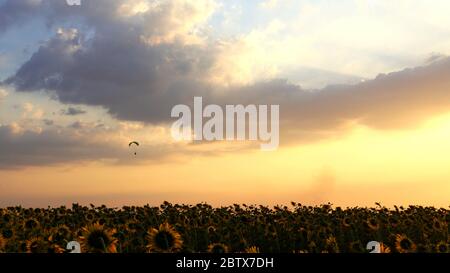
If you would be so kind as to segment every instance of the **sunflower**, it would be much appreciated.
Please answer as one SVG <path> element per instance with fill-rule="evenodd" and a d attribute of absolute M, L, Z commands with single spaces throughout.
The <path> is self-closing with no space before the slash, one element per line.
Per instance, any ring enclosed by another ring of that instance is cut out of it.
<path fill-rule="evenodd" d="M 245 249 L 245 253 L 260 253 L 260 251 L 258 247 L 254 246 L 250 247 L 249 247 Z"/>
<path fill-rule="evenodd" d="M 1 231 L 3 232 L 0 234 L 3 238 L 8 239 L 10 239 L 15 236 L 13 235 L 15 234 L 13 229 L 9 228 L 5 228 Z"/>
<path fill-rule="evenodd" d="M 2 218 L 3 222 L 7 224 L 8 223 L 10 222 L 12 217 L 10 213 L 7 211 L 3 213 Z"/>
<path fill-rule="evenodd" d="M 443 227 L 443 226 L 442 222 L 437 219 L 434 219 L 433 224 L 433 229 L 436 231 L 441 231 Z"/>
<path fill-rule="evenodd" d="M 55 244 L 52 244 L 41 237 L 35 237 L 31 239 L 26 241 L 26 252 L 29 253 L 64 253 L 64 249 L 59 246 Z"/>
<path fill-rule="evenodd" d="M 416 251 L 416 246 L 413 241 L 409 239 L 406 235 L 402 235 L 398 234 L 397 233 L 395 242 L 396 250 L 400 253 L 411 253 Z"/>
<path fill-rule="evenodd" d="M 399 225 L 399 220 L 396 218 L 394 217 L 390 219 L 389 222 L 391 226 L 395 228 L 396 227 Z"/>
<path fill-rule="evenodd" d="M 115 233 L 115 230 L 108 230 L 103 226 L 97 223 L 93 224 L 83 228 L 83 232 L 81 238 L 80 236 L 82 248 L 84 252 L 103 253 L 116 253 L 116 248 L 117 240 L 111 235 Z"/>
<path fill-rule="evenodd" d="M 87 213 L 85 216 L 85 219 L 89 222 L 93 221 L 95 219 L 95 215 L 94 214 L 90 212 L 91 213 Z"/>
<path fill-rule="evenodd" d="M 216 232 L 216 228 L 213 226 L 209 226 L 207 229 L 209 234 L 215 234 Z"/>
<path fill-rule="evenodd" d="M 347 228 L 351 226 L 351 219 L 349 217 L 345 217 L 342 221 L 342 225 Z"/>
<path fill-rule="evenodd" d="M 182 246 L 183 242 L 179 233 L 172 227 L 167 223 L 165 223 L 160 225 L 158 229 L 154 228 L 148 231 L 148 235 L 146 237 L 149 243 L 147 246 L 147 252 L 175 252 L 180 250 Z"/>
<path fill-rule="evenodd" d="M 441 253 L 449 253 L 449 247 L 447 243 L 442 241 L 440 242 L 436 245 L 436 252 Z"/>
<path fill-rule="evenodd" d="M 38 227 L 39 226 L 39 222 L 37 220 L 33 219 L 28 219 L 26 222 L 25 220 L 24 227 L 26 230 L 30 230 Z"/>
<path fill-rule="evenodd" d="M 71 239 L 72 233 L 70 229 L 66 226 L 65 225 L 61 225 L 51 230 L 53 231 L 52 232 L 51 239 L 50 241 L 59 242 L 63 242 L 68 241 Z"/>
<path fill-rule="evenodd" d="M 374 231 L 376 231 L 380 228 L 378 227 L 380 226 L 378 221 L 374 218 L 369 218 L 368 220 L 367 218 L 366 224 L 368 228 Z"/>
<path fill-rule="evenodd" d="M 210 244 L 208 247 L 208 252 L 211 253 L 219 254 L 228 253 L 229 250 L 227 246 L 223 244 L 219 243 L 214 243 L 216 244 Z"/>

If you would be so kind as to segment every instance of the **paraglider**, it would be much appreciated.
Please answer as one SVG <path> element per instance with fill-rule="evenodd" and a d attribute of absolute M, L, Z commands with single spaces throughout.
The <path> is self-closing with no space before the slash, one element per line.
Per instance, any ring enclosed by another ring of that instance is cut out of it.
<path fill-rule="evenodd" d="M 133 145 L 138 146 L 140 145 L 138 142 L 134 141 L 130 142 L 129 145 L 130 149 Z M 134 155 L 137 155 L 137 152 L 134 152 Z"/>

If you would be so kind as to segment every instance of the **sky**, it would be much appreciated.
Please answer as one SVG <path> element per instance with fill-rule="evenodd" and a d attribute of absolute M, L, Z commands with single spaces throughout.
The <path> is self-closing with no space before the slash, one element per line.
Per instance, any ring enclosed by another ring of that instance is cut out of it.
<path fill-rule="evenodd" d="M 118 206 L 127 205 L 158 204 L 164 201 L 193 204 L 205 201 L 217 206 L 238 203 L 265 204 L 288 204 L 292 201 L 312 205 L 330 203 L 341 206 L 373 206 L 376 201 L 388 206 L 413 204 L 448 207 L 450 192 L 450 34 L 450 1 L 400 0 L 259 0 L 81 0 L 81 6 L 68 6 L 65 0 L 0 0 L 0 207 L 18 205 L 36 207 L 67 205 L 74 203 Z M 180 104 L 192 105 L 195 96 L 201 96 L 206 104 L 280 105 L 280 147 L 274 151 L 261 151 L 254 141 L 178 142 L 171 136 L 171 107 Z M 130 141 L 138 141 L 141 146 L 129 148 Z"/>

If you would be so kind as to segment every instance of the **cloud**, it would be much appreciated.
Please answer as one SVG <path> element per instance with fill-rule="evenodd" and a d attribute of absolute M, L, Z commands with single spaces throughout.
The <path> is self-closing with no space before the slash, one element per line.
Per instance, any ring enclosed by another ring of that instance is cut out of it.
<path fill-rule="evenodd" d="M 203 96 L 205 104 L 279 104 L 281 113 L 281 144 L 318 140 L 346 132 L 356 123 L 382 130 L 414 127 L 430 117 L 450 111 L 450 58 L 436 54 L 423 66 L 380 75 L 373 79 L 359 82 L 359 78 L 350 77 L 354 83 L 331 86 L 315 90 L 307 90 L 284 79 L 279 79 L 257 80 L 246 83 L 223 85 L 211 80 L 211 74 L 218 73 L 219 78 L 227 72 L 216 68 L 222 66 L 224 51 L 230 49 L 225 42 L 212 41 L 202 32 L 207 30 L 206 21 L 215 8 L 212 1 L 185 1 L 181 0 L 158 2 L 132 0 L 83 2 L 83 5 L 74 9 L 58 2 L 51 6 L 47 0 L 38 1 L 40 5 L 24 0 L 9 0 L 0 7 L 0 14 L 18 14 L 18 17 L 1 17 L 4 23 L 1 30 L 27 20 L 26 12 L 42 9 L 47 22 L 52 25 L 62 25 L 71 15 L 80 17 L 84 27 L 74 28 L 59 28 L 56 34 L 46 42 L 8 79 L 2 84 L 14 87 L 17 92 L 39 92 L 44 90 L 63 104 L 101 106 L 117 119 L 127 121 L 137 121 L 153 125 L 167 125 L 171 121 L 170 112 L 173 106 L 181 103 L 191 105 L 195 96 Z M 55 131 L 30 132 L 25 129 L 23 134 L 13 136 L 13 130 L 9 127 L 1 127 L 0 145 L 8 148 L 0 162 L 20 165 L 53 163 L 74 160 L 92 160 L 100 158 L 118 158 L 121 152 L 101 143 L 93 149 L 88 139 L 98 133 L 93 124 L 77 121 L 72 123 L 63 135 Z M 82 109 L 69 107 L 63 114 L 70 115 L 81 114 Z M 156 149 L 152 156 L 160 156 L 174 151 L 172 146 L 162 151 Z M 334 73 L 328 74 L 347 82 L 348 76 Z M 268 36 L 256 34 L 254 41 L 261 41 Z M 86 130 L 84 139 L 75 132 Z M 28 149 L 16 148 L 17 144 Z M 236 51 L 242 48 L 237 44 Z M 25 4 L 25 9 L 19 10 Z"/>
<path fill-rule="evenodd" d="M 266 0 L 262 2 L 261 1 L 260 5 L 262 8 L 269 9 L 275 8 L 279 3 L 279 0 Z"/>
<path fill-rule="evenodd" d="M 38 132 L 31 131 L 11 125 L 0 126 L 0 141 L 2 149 L 0 156 L 0 168 L 13 168 L 31 166 L 41 166 L 59 163 L 107 158 L 115 157 L 119 156 L 116 150 L 112 150 L 108 145 L 103 145 L 99 143 L 95 145 L 89 145 L 88 141 L 78 138 L 72 134 L 68 133 L 60 133 L 53 130 L 49 130 Z"/>
<path fill-rule="evenodd" d="M 55 121 L 54 123 L 54 120 L 48 119 L 44 119 L 43 121 L 46 126 L 50 126 L 54 125 Z"/>
<path fill-rule="evenodd" d="M 170 105 L 172 100 L 167 98 L 169 93 L 172 97 L 185 96 L 179 87 L 195 89 L 214 59 L 214 46 L 191 43 L 194 37 L 201 38 L 186 27 L 195 28 L 211 13 L 212 1 L 169 1 L 131 17 L 123 17 L 118 11 L 122 5 L 133 1 L 115 1 L 99 9 L 100 4 L 94 3 L 91 10 L 84 5 L 81 15 L 85 20 L 88 28 L 93 29 L 96 34 L 92 37 L 76 29 L 59 29 L 56 35 L 33 54 L 30 60 L 21 66 L 17 73 L 5 82 L 16 85 L 18 91 L 31 91 L 42 90 L 53 91 L 59 100 L 65 103 L 103 106 L 120 119 L 139 120 L 147 119 L 157 123 L 166 113 L 165 109 Z M 56 17 L 52 20 L 65 20 L 64 18 Z M 185 8 L 181 10 L 179 4 Z M 147 111 L 141 112 L 144 107 Z"/>
<path fill-rule="evenodd" d="M 8 96 L 8 92 L 0 88 L 0 101 L 2 101 L 4 99 Z"/>
<path fill-rule="evenodd" d="M 20 25 L 32 17 L 33 14 L 41 9 L 41 5 L 43 1 L 39 0 L 16 0 L 12 1 L 10 0 L 6 0 L 0 7 L 0 33 L 6 30 L 11 26 Z"/>
<path fill-rule="evenodd" d="M 428 64 L 430 64 L 437 61 L 445 60 L 448 57 L 444 54 L 440 53 L 433 53 L 426 59 L 425 63 Z"/>
<path fill-rule="evenodd" d="M 12 123 L 7 125 L 0 125 L 0 144 L 2 151 L 0 154 L 0 169 L 5 169 L 20 168 L 32 166 L 44 166 L 71 163 L 92 162 L 92 161 L 111 164 L 141 164 L 144 162 L 150 162 L 154 160 L 163 160 L 168 156 L 176 154 L 178 148 L 176 145 L 172 146 L 165 146 L 158 143 L 152 143 L 142 142 L 143 146 L 139 153 L 139 157 L 135 157 L 129 152 L 127 139 L 124 139 L 125 132 L 118 130 L 108 130 L 86 123 L 78 122 L 76 126 L 70 126 L 66 128 L 55 126 L 53 122 L 48 120 L 49 128 L 37 130 L 30 130 L 16 123 Z"/>
<path fill-rule="evenodd" d="M 61 114 L 69 116 L 73 116 L 80 115 L 87 113 L 85 110 L 81 109 L 82 108 L 69 107 L 69 108 L 65 110 L 61 110 Z"/>
<path fill-rule="evenodd" d="M 61 101 L 69 103 L 92 104 L 97 103 L 105 107 L 118 118 L 158 124 L 170 122 L 170 109 L 179 102 L 191 105 L 194 95 L 203 95 L 205 104 L 213 103 L 221 105 L 230 104 L 279 104 L 281 111 L 281 141 L 298 143 L 335 135 L 350 128 L 349 124 L 357 123 L 377 129 L 397 129 L 414 127 L 430 117 L 450 111 L 450 77 L 450 57 L 424 66 L 392 73 L 386 75 L 382 74 L 376 78 L 358 84 L 330 86 L 323 89 L 311 91 L 305 90 L 284 80 L 275 80 L 257 83 L 252 85 L 222 89 L 220 93 L 212 87 L 193 80 L 171 85 L 169 89 L 147 89 L 146 85 L 157 84 L 158 79 L 151 83 L 147 82 L 142 86 L 130 85 L 129 89 L 124 82 L 120 82 L 128 92 L 122 94 L 116 89 L 94 89 L 97 84 L 93 81 L 94 86 L 88 88 L 91 92 L 86 91 L 89 86 L 71 91 L 67 94 L 66 89 L 54 88 Z M 117 96 L 117 100 L 111 100 L 111 96 Z M 94 97 L 89 96 L 95 91 Z M 36 90 L 32 88 L 27 91 Z"/>
<path fill-rule="evenodd" d="M 33 111 L 34 107 L 34 105 L 32 103 L 28 102 L 24 103 L 23 103 L 22 107 L 25 112 L 25 113 L 29 113 Z"/>
<path fill-rule="evenodd" d="M 178 103 L 192 104 L 193 96 L 204 96 L 205 103 L 226 104 L 279 104 L 281 108 L 281 139 L 287 141 L 294 139 L 301 142 L 305 138 L 316 138 L 344 130 L 349 123 L 355 122 L 379 129 L 404 128 L 416 125 L 431 116 L 449 111 L 450 58 L 440 58 L 424 66 L 381 75 L 372 80 L 356 84 L 331 86 L 314 91 L 306 90 L 285 80 L 275 80 L 260 82 L 254 84 L 225 87 L 211 84 L 204 77 L 213 66 L 216 55 L 213 48 L 195 45 L 187 45 L 177 42 L 166 44 L 151 45 L 138 38 L 143 34 L 139 31 L 133 32 L 126 28 L 129 24 L 122 23 L 116 28 L 101 29 L 93 38 L 88 39 L 76 30 L 60 30 L 58 34 L 39 49 L 5 84 L 13 85 L 19 92 L 51 91 L 61 103 L 103 106 L 114 116 L 119 119 L 158 124 L 170 122 L 170 109 Z"/>

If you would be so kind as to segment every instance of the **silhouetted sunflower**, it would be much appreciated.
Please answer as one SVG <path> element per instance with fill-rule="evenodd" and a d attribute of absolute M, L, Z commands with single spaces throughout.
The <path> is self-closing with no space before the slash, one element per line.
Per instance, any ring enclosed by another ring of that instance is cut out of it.
<path fill-rule="evenodd" d="M 117 240 L 111 235 L 115 233 L 115 230 L 108 230 L 103 226 L 97 223 L 88 226 L 82 229 L 83 231 L 81 238 L 80 236 L 82 248 L 84 252 L 101 253 L 117 253 L 116 248 Z"/>
<path fill-rule="evenodd" d="M 60 242 L 66 242 L 70 240 L 72 236 L 71 231 L 68 227 L 64 225 L 61 225 L 53 229 L 52 230 L 52 234 L 51 238 L 52 238 L 50 241 L 62 243 Z"/>
<path fill-rule="evenodd" d="M 2 219 L 3 223 L 8 224 L 11 220 L 12 216 L 11 215 L 8 211 L 4 211 L 6 212 L 3 212 Z"/>
<path fill-rule="evenodd" d="M 399 225 L 399 220 L 396 218 L 394 217 L 390 219 L 389 222 L 390 225 L 395 228 L 396 227 Z"/>
<path fill-rule="evenodd" d="M 148 231 L 148 235 L 146 237 L 148 241 L 147 250 L 149 252 L 176 252 L 180 250 L 182 246 L 183 242 L 179 233 L 172 227 L 167 223 L 165 223 L 160 225 L 158 229 L 154 228 Z"/>
<path fill-rule="evenodd" d="M 443 229 L 443 225 L 442 222 L 437 219 L 434 219 L 433 224 L 433 229 L 437 231 L 441 231 Z"/>
<path fill-rule="evenodd" d="M 369 218 L 368 220 L 367 218 L 366 224 L 368 228 L 374 231 L 377 231 L 379 228 L 379 222 L 374 218 Z"/>
<path fill-rule="evenodd" d="M 219 254 L 228 253 L 229 249 L 228 248 L 225 244 L 219 243 L 213 243 L 215 244 L 210 244 L 208 247 L 208 252 L 210 253 L 214 253 Z"/>
<path fill-rule="evenodd" d="M 8 227 L 9 228 L 3 228 L 2 231 L 1 236 L 2 234 L 3 238 L 8 239 L 10 239 L 15 236 L 13 235 L 15 234 L 13 229 Z"/>
<path fill-rule="evenodd" d="M 95 215 L 92 213 L 88 213 L 85 215 L 85 219 L 89 222 L 93 221 L 95 219 Z"/>
<path fill-rule="evenodd" d="M 26 247 L 27 253 L 62 253 L 63 251 L 62 249 L 56 246 L 45 240 L 41 237 L 35 237 L 28 240 L 26 242 Z"/>
<path fill-rule="evenodd" d="M 25 221 L 24 226 L 25 229 L 30 230 L 38 227 L 39 226 L 39 222 L 37 220 L 33 219 L 29 219 Z"/>
<path fill-rule="evenodd" d="M 342 225 L 347 228 L 351 226 L 351 222 L 352 223 L 350 218 L 349 217 L 345 217 L 342 221 Z"/>
<path fill-rule="evenodd" d="M 216 233 L 216 228 L 213 226 L 209 226 L 207 229 L 209 234 L 213 234 Z"/>
<path fill-rule="evenodd" d="M 439 242 L 436 246 L 436 252 L 441 253 L 448 253 L 449 251 L 449 247 L 447 242 L 444 242 L 443 241 Z"/>
<path fill-rule="evenodd" d="M 400 253 L 411 253 L 416 251 L 416 246 L 413 241 L 409 239 L 406 235 L 402 235 L 398 234 L 396 236 L 396 243 L 395 241 L 396 250 Z"/>

